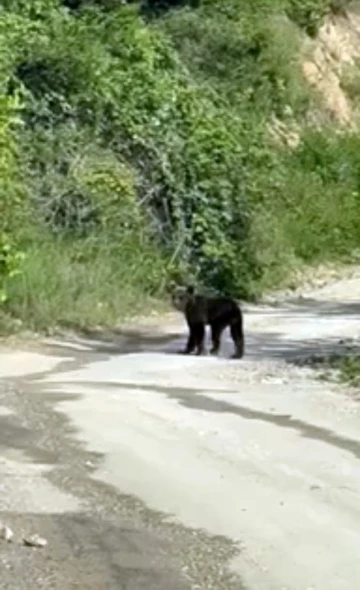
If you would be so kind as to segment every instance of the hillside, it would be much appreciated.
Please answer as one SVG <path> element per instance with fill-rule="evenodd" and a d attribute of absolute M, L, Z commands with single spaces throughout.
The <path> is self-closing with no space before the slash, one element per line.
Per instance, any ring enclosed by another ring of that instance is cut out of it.
<path fill-rule="evenodd" d="M 357 130 L 360 89 L 359 50 L 360 28 L 357 4 L 341 0 L 225 0 L 123 2 L 119 0 L 3 0 L 0 12 L 0 127 L 2 154 L 0 161 L 1 285 L 3 325 L 15 317 L 36 330 L 58 323 L 80 326 L 112 324 L 122 316 L 155 306 L 162 299 L 169 278 L 190 278 L 209 288 L 250 299 L 282 283 L 291 272 L 305 265 L 349 260 L 360 245 L 359 219 L 360 213 L 360 140 Z"/>

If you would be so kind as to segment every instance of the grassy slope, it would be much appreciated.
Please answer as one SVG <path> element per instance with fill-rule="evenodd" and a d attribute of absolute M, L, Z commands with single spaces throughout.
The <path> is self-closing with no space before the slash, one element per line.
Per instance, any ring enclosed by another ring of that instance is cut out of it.
<path fill-rule="evenodd" d="M 360 243 L 358 221 L 360 213 L 359 180 L 360 139 L 356 134 L 340 136 L 331 127 L 319 132 L 306 129 L 305 118 L 313 99 L 300 74 L 299 51 L 304 28 L 313 33 L 331 4 L 326 0 L 253 0 L 205 0 L 200 7 L 172 11 L 146 24 L 139 18 L 137 6 L 118 6 L 102 11 L 98 5 L 75 12 L 63 11 L 58 0 L 38 0 L 32 4 L 18 0 L 5 3 L 6 10 L 0 13 L 0 69 L 2 73 L 0 121 L 4 121 L 8 154 L 13 154 L 14 141 L 19 158 L 6 161 L 0 193 L 8 214 L 2 220 L 0 250 L 12 245 L 15 256 L 20 248 L 27 256 L 22 266 L 17 260 L 4 264 L 5 313 L 18 317 L 31 327 L 42 328 L 58 322 L 84 326 L 113 323 L 125 314 L 137 312 L 160 301 L 168 277 L 196 277 L 199 282 L 216 289 L 251 297 L 280 283 L 291 269 L 305 263 L 347 258 Z M 302 130 L 300 145 L 293 151 L 273 145 L 266 126 L 274 115 L 285 121 L 296 121 Z M 9 89 L 13 97 L 19 95 L 22 106 L 20 114 L 9 101 Z M 21 117 L 21 127 L 10 125 L 12 116 Z M 11 270 L 20 264 L 19 274 Z"/>

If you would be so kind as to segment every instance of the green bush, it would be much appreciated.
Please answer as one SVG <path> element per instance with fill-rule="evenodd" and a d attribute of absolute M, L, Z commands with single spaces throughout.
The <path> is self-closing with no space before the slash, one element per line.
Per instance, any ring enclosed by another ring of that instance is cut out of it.
<path fill-rule="evenodd" d="M 73 165 L 88 149 L 113 152 L 113 169 L 123 166 L 133 178 L 133 202 L 142 203 L 142 213 L 158 235 L 157 239 L 171 258 L 175 254 L 204 282 L 211 282 L 219 289 L 240 289 L 245 294 L 246 279 L 239 270 L 245 267 L 247 219 L 242 177 L 242 154 L 248 141 L 241 120 L 234 114 L 229 116 L 208 93 L 198 88 L 189 79 L 167 41 L 160 33 L 156 34 L 142 25 L 133 8 L 124 7 L 111 13 L 111 19 L 89 9 L 80 20 L 59 15 L 49 17 L 50 43 L 45 36 L 32 38 L 28 53 L 21 51 L 13 72 L 25 87 L 27 97 L 24 119 L 27 125 L 24 156 L 29 176 L 34 177 L 33 201 L 41 205 L 38 213 L 53 220 L 71 216 L 70 226 L 81 224 L 81 218 L 73 210 L 93 211 L 92 198 L 76 176 L 80 168 Z M 112 206 L 111 213 L 100 213 L 117 222 L 119 231 L 123 226 L 118 217 L 125 216 L 124 203 L 117 203 L 118 216 L 114 216 L 114 199 L 102 198 L 97 186 L 98 198 L 97 211 Z M 56 207 L 57 215 L 52 215 L 47 203 Z M 95 222 L 95 215 L 90 215 L 91 222 Z M 30 146 L 38 145 L 36 153 Z"/>
<path fill-rule="evenodd" d="M 273 162 L 273 167 L 277 171 L 263 184 L 258 177 L 258 192 L 253 208 L 252 239 L 259 258 L 258 262 L 263 271 L 258 288 L 262 289 L 272 287 L 274 283 L 281 281 L 290 269 L 303 263 L 322 262 L 326 260 L 349 259 L 352 251 L 360 246 L 358 227 L 360 216 L 360 184 L 358 175 L 360 146 L 358 133 L 340 134 L 330 128 L 320 132 L 307 131 L 303 133 L 302 139 L 297 149 L 290 153 L 278 153 Z"/>
<path fill-rule="evenodd" d="M 289 17 L 307 32 L 311 36 L 315 36 L 322 22 L 324 17 L 330 10 L 330 4 L 329 0 L 289 0 L 287 10 Z"/>
<path fill-rule="evenodd" d="M 1 154 L 0 163 L 0 303 L 4 303 L 7 299 L 7 291 L 5 285 L 8 278 L 13 278 L 20 272 L 24 256 L 20 249 L 16 239 L 12 234 L 15 228 L 23 221 L 24 211 L 23 195 L 16 157 L 16 140 L 14 130 L 19 122 L 17 114 L 20 105 L 16 97 L 12 99 L 0 93 L 0 150 Z"/>
<path fill-rule="evenodd" d="M 350 100 L 358 107 L 360 103 L 360 61 L 358 58 L 354 64 L 349 65 L 342 73 L 341 82 L 341 86 L 344 91 Z"/>
<path fill-rule="evenodd" d="M 294 109 L 303 112 L 309 103 L 309 95 L 300 72 L 299 53 L 301 38 L 298 28 L 284 16 L 275 1 L 273 6 L 251 11 L 248 6 L 235 11 L 225 11 L 224 7 L 216 6 L 211 12 L 207 5 L 195 12 L 187 10 L 177 11 L 156 25 L 170 34 L 182 58 L 195 77 L 209 84 L 239 110 L 246 109 L 245 115 L 248 120 L 252 110 L 263 114 L 275 113 L 282 116 L 285 105 L 291 104 Z"/>
<path fill-rule="evenodd" d="M 169 11 L 146 23 L 140 16 L 139 3 L 83 2 L 76 6 L 56 0 L 40 0 L 31 3 L 20 0 L 5 3 L 0 14 L 0 137 L 2 148 L 0 179 L 2 285 L 7 297 L 3 308 L 38 328 L 56 322 L 86 325 L 115 322 L 123 313 L 135 312 L 161 295 L 169 277 L 189 278 L 218 291 L 252 297 L 282 281 L 292 267 L 305 263 L 348 256 L 360 243 L 356 226 L 359 213 L 358 142 L 356 135 L 339 135 L 328 129 L 315 133 L 308 131 L 303 119 L 313 101 L 300 71 L 299 54 L 303 33 L 299 30 L 319 23 L 330 5 L 324 1 L 301 3 L 291 0 L 204 0 L 197 5 Z M 302 130 L 298 147 L 291 152 L 270 142 L 269 127 L 275 116 L 284 121 L 296 121 Z"/>

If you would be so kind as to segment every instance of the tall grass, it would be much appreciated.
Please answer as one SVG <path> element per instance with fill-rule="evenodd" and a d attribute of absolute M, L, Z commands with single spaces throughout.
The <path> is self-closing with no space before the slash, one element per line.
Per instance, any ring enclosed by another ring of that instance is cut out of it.
<path fill-rule="evenodd" d="M 62 238 L 36 239 L 27 248 L 27 256 L 21 273 L 7 282 L 8 303 L 7 308 L 10 313 L 32 329 L 41 330 L 50 326 L 61 325 L 77 327 L 114 326 L 124 317 L 140 314 L 151 307 L 158 306 L 157 291 L 163 273 L 164 263 L 160 256 L 151 249 L 141 251 L 141 264 L 139 264 L 139 251 L 134 243 L 130 241 L 114 247 L 113 243 L 107 244 L 105 240 L 83 243 L 68 242 Z"/>

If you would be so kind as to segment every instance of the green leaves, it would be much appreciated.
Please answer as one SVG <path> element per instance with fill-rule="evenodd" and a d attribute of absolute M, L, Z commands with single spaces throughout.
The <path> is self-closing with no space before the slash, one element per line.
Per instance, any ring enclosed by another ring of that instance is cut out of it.
<path fill-rule="evenodd" d="M 26 61 L 22 60 L 16 71 L 29 94 L 25 111 L 28 130 L 26 146 L 36 145 L 41 135 L 48 148 L 39 147 L 34 163 L 28 162 L 29 170 L 39 166 L 45 172 L 36 182 L 34 200 L 41 208 L 41 214 L 48 210 L 45 200 L 61 205 L 61 216 L 73 214 L 76 198 L 82 208 L 96 198 L 97 223 L 108 233 L 111 224 L 123 228 L 123 220 L 128 217 L 128 204 L 119 197 L 129 189 L 134 215 L 151 220 L 150 228 L 157 233 L 166 251 L 194 269 L 204 282 L 215 282 L 219 289 L 223 288 L 223 279 L 214 272 L 220 266 L 229 275 L 228 284 L 234 283 L 236 270 L 233 262 L 238 251 L 238 221 L 246 207 L 243 192 L 238 192 L 243 173 L 242 168 L 244 129 L 241 119 L 217 104 L 212 93 L 194 83 L 164 35 L 145 26 L 131 7 L 122 7 L 102 16 L 94 10 L 86 11 L 76 18 L 60 13 L 52 14 L 43 22 L 41 43 L 32 42 Z M 111 169 L 95 171 L 93 164 L 84 176 L 83 169 L 72 166 L 69 157 L 82 160 L 81 149 L 100 151 L 105 147 L 115 156 Z M 87 128 L 88 147 L 78 141 Z M 72 169 L 61 178 L 63 167 Z M 246 226 L 245 214 L 241 225 Z"/>
<path fill-rule="evenodd" d="M 138 4 L 107 3 L 104 11 L 97 2 L 85 2 L 74 11 L 64 9 L 58 0 L 7 0 L 0 16 L 0 230 L 4 231 L 4 274 L 13 276 L 10 267 L 21 262 L 7 250 L 7 240 L 14 237 L 10 251 L 16 253 L 27 223 L 50 240 L 59 239 L 78 252 L 89 264 L 96 249 L 117 258 L 130 255 L 138 277 L 142 278 L 142 266 L 147 259 L 146 285 L 153 290 L 157 279 L 163 284 L 167 272 L 190 274 L 211 288 L 244 296 L 254 292 L 258 283 L 277 280 L 295 260 L 312 260 L 324 251 L 340 252 L 357 242 L 354 229 L 358 206 L 355 197 L 344 202 L 345 191 L 356 192 L 357 144 L 343 142 L 346 158 L 326 141 L 328 131 L 315 138 L 303 132 L 298 149 L 288 153 L 269 141 L 269 124 L 280 120 L 284 128 L 295 119 L 300 129 L 311 100 L 299 68 L 299 45 L 303 35 L 294 21 L 304 27 L 319 23 L 328 4 L 327 0 L 203 0 L 196 9 L 172 10 L 165 19 L 146 24 L 139 16 Z M 324 200 L 334 195 L 329 208 Z"/>
<path fill-rule="evenodd" d="M 16 96 L 11 98 L 0 94 L 0 303 L 4 303 L 7 299 L 6 280 L 14 277 L 21 272 L 21 267 L 24 257 L 23 253 L 17 247 L 16 240 L 9 232 L 13 231 L 21 221 L 23 212 L 23 194 L 17 165 L 15 136 L 13 132 L 19 122 L 18 113 L 20 105 Z"/>
<path fill-rule="evenodd" d="M 329 12 L 330 12 L 331 4 L 330 0 L 289 0 L 287 11 L 290 17 L 311 36 L 315 35 L 323 21 L 324 16 Z"/>
<path fill-rule="evenodd" d="M 22 268 L 25 258 L 25 253 L 18 249 L 9 235 L 2 233 L 0 236 L 0 304 L 4 304 L 8 300 L 8 295 L 6 285 L 7 280 L 14 278 L 22 273 Z"/>

